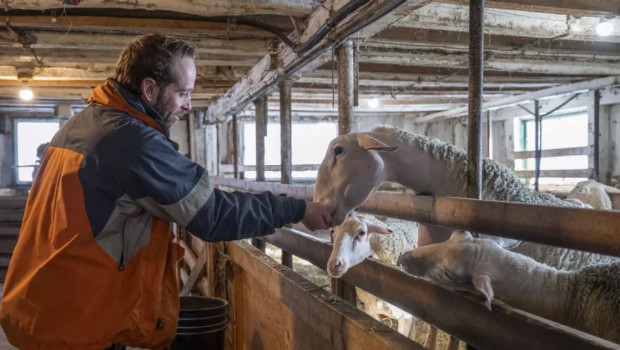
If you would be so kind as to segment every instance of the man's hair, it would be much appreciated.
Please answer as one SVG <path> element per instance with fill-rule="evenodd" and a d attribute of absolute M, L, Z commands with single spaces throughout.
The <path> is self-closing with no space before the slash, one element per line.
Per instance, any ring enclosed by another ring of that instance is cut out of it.
<path fill-rule="evenodd" d="M 118 60 L 113 78 L 118 83 L 134 92 L 139 94 L 141 90 L 140 85 L 144 78 L 153 78 L 161 87 L 165 87 L 175 79 L 172 72 L 173 61 L 178 57 L 190 56 L 193 60 L 195 56 L 195 51 L 194 47 L 178 39 L 171 36 L 160 34 L 147 34 L 138 37 L 125 47 L 121 53 Z"/>

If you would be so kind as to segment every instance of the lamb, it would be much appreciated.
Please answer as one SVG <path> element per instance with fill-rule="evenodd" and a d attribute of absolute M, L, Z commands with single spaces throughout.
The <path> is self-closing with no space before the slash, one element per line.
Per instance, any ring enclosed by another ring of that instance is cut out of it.
<path fill-rule="evenodd" d="M 399 259 L 399 263 L 407 273 L 434 281 L 457 289 L 474 290 L 478 291 L 486 297 L 486 306 L 490 311 L 492 299 L 496 297 L 510 305 L 566 325 L 598 336 L 620 344 L 620 323 L 617 318 L 620 313 L 620 262 L 585 267 L 574 271 L 562 271 L 540 263 L 528 257 L 504 249 L 491 240 L 473 238 L 467 231 L 455 231 L 448 241 L 417 248 L 402 255 Z"/>
<path fill-rule="evenodd" d="M 338 278 L 345 274 L 349 269 L 365 260 L 368 256 L 372 256 L 383 262 L 396 265 L 399 256 L 415 247 L 417 240 L 417 223 L 398 219 L 386 218 L 385 223 L 371 215 L 365 216 L 352 213 L 342 225 L 333 228 L 333 249 L 327 264 L 327 270 L 330 276 Z M 413 339 L 415 326 L 413 316 L 394 306 L 389 304 L 370 294 L 356 287 L 358 299 L 364 304 L 364 311 L 377 319 L 381 319 L 384 315 L 398 320 L 398 331 Z M 435 349 L 437 344 L 437 329 L 431 326 L 424 342 L 426 348 Z M 459 342 L 451 336 L 448 342 L 448 350 L 457 347 Z"/>
<path fill-rule="evenodd" d="M 466 193 L 467 156 L 464 150 L 438 140 L 388 127 L 378 127 L 367 133 L 353 133 L 336 137 L 330 144 L 326 155 L 319 169 L 315 191 L 314 201 L 324 203 L 334 211 L 332 224 L 337 225 L 343 222 L 349 212 L 360 205 L 384 182 L 389 181 L 399 183 L 419 193 L 435 195 L 464 197 Z M 530 189 L 507 167 L 490 159 L 483 159 L 483 199 L 572 207 L 581 207 L 573 202 L 562 200 L 550 194 L 539 193 Z M 513 250 L 532 257 L 539 261 L 558 268 L 572 270 L 589 265 L 617 261 L 617 258 L 602 255 L 526 242 L 494 238 L 504 247 L 516 247 Z"/>
<path fill-rule="evenodd" d="M 612 210 L 612 204 L 609 196 L 606 191 L 607 186 L 593 180 L 580 181 L 567 197 L 567 199 L 576 199 L 582 202 L 582 203 L 590 205 L 593 209 Z"/>

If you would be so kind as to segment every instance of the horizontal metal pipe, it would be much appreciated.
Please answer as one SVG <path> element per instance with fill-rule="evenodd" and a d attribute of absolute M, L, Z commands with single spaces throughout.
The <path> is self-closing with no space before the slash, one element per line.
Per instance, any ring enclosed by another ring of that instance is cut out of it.
<path fill-rule="evenodd" d="M 620 256 L 620 212 L 599 210 L 544 206 L 510 202 L 464 199 L 466 198 L 416 196 L 383 192 L 375 192 L 358 211 L 384 215 L 421 223 L 448 227 L 499 236 L 610 255 Z M 250 182 L 218 178 L 213 183 L 237 189 L 253 192 L 271 191 L 277 194 L 285 194 L 298 198 L 309 200 L 313 199 L 313 186 L 288 185 Z"/>
<path fill-rule="evenodd" d="M 542 349 L 619 349 L 615 344 L 501 304 L 494 303 L 492 313 L 487 310 L 482 299 L 449 290 L 427 281 L 410 276 L 398 269 L 373 260 L 369 259 L 349 270 L 342 278 L 347 282 L 353 284 L 410 313 L 444 330 L 454 336 L 479 349 Z M 331 245 L 315 237 L 295 230 L 285 229 L 278 229 L 274 235 L 260 238 L 310 262 L 324 269 L 331 251 Z"/>
<path fill-rule="evenodd" d="M 360 209 L 361 211 L 429 224 L 442 226 L 499 236 L 610 255 L 620 256 L 620 212 L 614 211 L 546 206 L 519 203 L 446 197 L 415 196 L 382 192 L 375 192 Z"/>

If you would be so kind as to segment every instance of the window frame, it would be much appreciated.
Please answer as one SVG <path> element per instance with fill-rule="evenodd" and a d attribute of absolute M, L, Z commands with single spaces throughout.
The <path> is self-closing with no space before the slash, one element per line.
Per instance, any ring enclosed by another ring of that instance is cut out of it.
<path fill-rule="evenodd" d="M 23 188 L 32 186 L 32 181 L 23 181 L 19 180 L 19 169 L 23 167 L 31 167 L 35 164 L 27 165 L 18 165 L 18 124 L 22 122 L 53 123 L 57 123 L 60 130 L 60 122 L 58 119 L 37 117 L 38 118 L 19 117 L 21 118 L 12 118 L 12 134 L 13 160 L 12 164 L 13 172 L 13 186 L 17 188 Z"/>

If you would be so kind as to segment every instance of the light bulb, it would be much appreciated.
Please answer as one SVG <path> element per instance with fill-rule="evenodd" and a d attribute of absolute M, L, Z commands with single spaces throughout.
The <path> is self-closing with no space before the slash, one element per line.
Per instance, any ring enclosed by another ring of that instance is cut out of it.
<path fill-rule="evenodd" d="M 371 108 L 377 108 L 379 105 L 379 100 L 376 98 L 372 98 L 368 100 L 368 106 Z"/>
<path fill-rule="evenodd" d="M 34 95 L 32 90 L 28 88 L 24 88 L 19 91 L 19 95 L 21 99 L 25 101 L 29 101 L 33 99 Z"/>
<path fill-rule="evenodd" d="M 600 22 L 596 27 L 596 31 L 597 35 L 602 36 L 607 36 L 611 35 L 614 29 L 613 23 L 609 21 L 604 21 L 606 22 Z"/>

